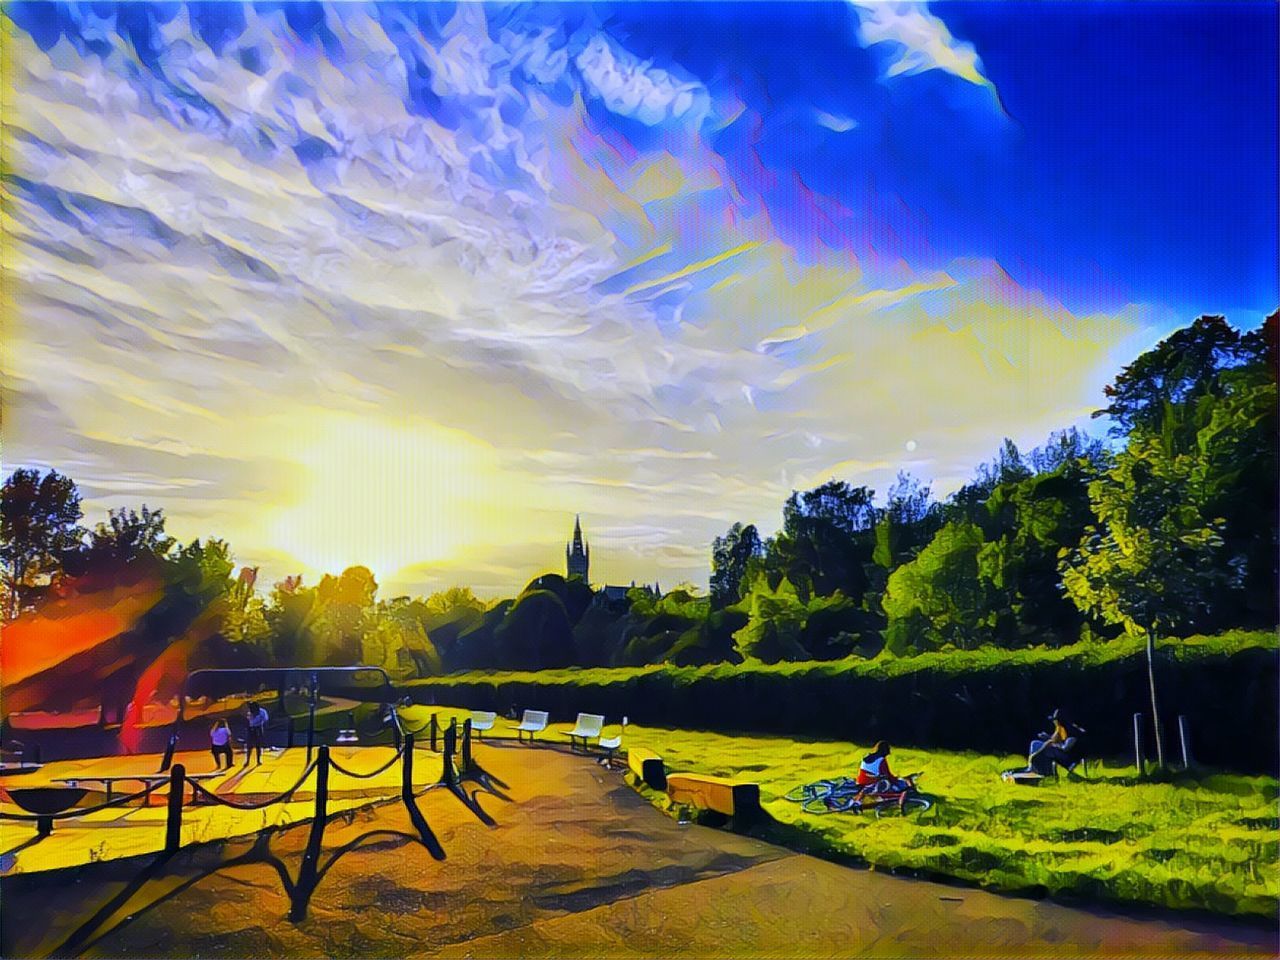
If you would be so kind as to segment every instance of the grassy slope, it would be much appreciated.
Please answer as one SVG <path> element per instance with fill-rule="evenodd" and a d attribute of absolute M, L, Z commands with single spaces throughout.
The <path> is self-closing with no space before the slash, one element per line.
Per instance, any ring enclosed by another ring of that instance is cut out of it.
<path fill-rule="evenodd" d="M 1274 919 L 1280 890 L 1280 825 L 1277 821 L 1278 784 L 1274 778 L 1213 774 L 1166 783 L 1134 782 L 1134 768 L 1090 768 L 1089 783 L 1064 780 L 1033 788 L 1002 783 L 998 771 L 1023 764 L 1025 758 L 903 749 L 892 752 L 891 763 L 896 772 L 925 771 L 921 789 L 938 800 L 930 812 L 880 820 L 869 814 L 808 815 L 782 797 L 793 786 L 822 777 L 851 775 L 862 750 L 852 744 L 628 726 L 623 746 L 645 746 L 662 755 L 669 769 L 738 777 L 760 783 L 763 805 L 778 823 L 772 838 L 810 851 L 860 859 L 882 869 L 905 868 L 961 879 L 1002 891 L 1069 894 L 1088 898 Z M 443 723 L 468 711 L 443 707 L 411 707 L 401 713 L 408 724 L 421 725 L 436 711 Z M 553 724 L 539 739 L 564 744 L 569 724 Z M 511 736 L 511 722 L 500 719 L 493 736 Z"/>
<path fill-rule="evenodd" d="M 1280 826 L 1277 822 L 1277 782 L 1275 778 L 1211 775 L 1168 783 L 1134 782 L 1134 769 L 1092 769 L 1087 784 L 1067 780 L 1032 788 L 1002 783 L 998 771 L 1023 764 L 1024 758 L 902 749 L 891 754 L 892 769 L 903 774 L 923 770 L 922 790 L 939 801 L 930 811 L 904 818 L 878 819 L 869 814 L 810 815 L 782 797 L 793 785 L 825 777 L 852 775 L 860 750 L 848 744 L 755 736 L 735 736 L 630 727 L 627 743 L 649 747 L 662 755 L 670 769 L 739 777 L 760 783 L 764 806 L 796 842 L 886 868 L 910 868 L 958 878 L 999 890 L 1047 892 L 1274 918 L 1280 889 Z"/>

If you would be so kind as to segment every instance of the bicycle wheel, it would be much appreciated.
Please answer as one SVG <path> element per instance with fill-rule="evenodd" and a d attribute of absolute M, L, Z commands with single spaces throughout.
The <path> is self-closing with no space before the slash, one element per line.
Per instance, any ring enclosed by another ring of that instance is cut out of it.
<path fill-rule="evenodd" d="M 830 780 L 821 780 L 795 787 L 784 796 L 786 800 L 803 803 L 818 799 L 824 799 L 832 794 L 835 788 L 835 783 Z"/>
<path fill-rule="evenodd" d="M 878 804 L 875 811 L 877 818 L 900 816 L 915 812 L 924 812 L 932 807 L 932 801 L 922 796 L 912 795 L 897 801 L 892 801 Z"/>

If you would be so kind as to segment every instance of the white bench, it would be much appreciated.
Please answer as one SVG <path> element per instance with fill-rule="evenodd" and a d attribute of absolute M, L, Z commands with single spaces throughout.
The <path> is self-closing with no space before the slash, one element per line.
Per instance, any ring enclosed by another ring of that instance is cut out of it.
<path fill-rule="evenodd" d="M 578 713 L 575 728 L 568 734 L 572 747 L 576 748 L 579 740 L 584 751 L 588 749 L 588 740 L 600 738 L 605 719 L 604 716 L 582 713 Z"/>
<path fill-rule="evenodd" d="M 471 729 L 473 733 L 477 738 L 482 739 L 483 732 L 492 730 L 496 721 L 496 712 L 473 711 L 471 714 Z"/>
<path fill-rule="evenodd" d="M 628 719 L 625 715 L 622 720 L 621 728 L 618 734 L 612 737 L 601 736 L 598 741 L 599 746 L 605 751 L 605 755 L 600 759 L 599 763 L 608 768 L 612 769 L 628 723 Z"/>
<path fill-rule="evenodd" d="M 549 718 L 548 712 L 531 710 L 525 710 L 521 721 L 516 728 L 518 740 L 522 740 L 526 732 L 529 736 L 529 740 L 532 744 L 534 734 L 543 731 L 547 726 Z"/>

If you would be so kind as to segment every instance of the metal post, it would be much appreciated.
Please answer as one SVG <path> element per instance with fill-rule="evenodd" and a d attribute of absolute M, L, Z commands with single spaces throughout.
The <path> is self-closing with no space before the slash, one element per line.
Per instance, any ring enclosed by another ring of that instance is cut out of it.
<path fill-rule="evenodd" d="M 290 920 L 296 922 L 305 919 L 308 902 L 317 882 L 318 859 L 320 854 L 327 817 L 327 794 L 330 759 L 328 745 L 320 745 L 318 752 L 316 775 L 315 810 L 307 845 L 297 881 L 293 891 Z"/>
<path fill-rule="evenodd" d="M 181 826 L 185 789 L 185 768 L 183 764 L 174 764 L 171 770 L 166 827 L 165 854 L 173 854 L 181 847 Z"/>
<path fill-rule="evenodd" d="M 162 773 L 170 769 L 178 741 L 177 734 L 172 734 L 169 738 L 159 771 Z"/>
<path fill-rule="evenodd" d="M 439 726 L 437 713 L 432 713 L 430 721 L 430 748 L 433 753 L 439 749 L 438 744 Z"/>
<path fill-rule="evenodd" d="M 310 764 L 314 745 L 315 729 L 315 718 L 318 690 L 318 676 L 313 672 L 310 681 L 310 696 L 307 739 L 307 747 L 306 764 Z"/>
<path fill-rule="evenodd" d="M 411 733 L 406 733 L 404 740 L 402 762 L 402 797 L 406 805 L 411 804 L 413 793 L 413 758 L 414 738 Z"/>
<path fill-rule="evenodd" d="M 1190 739 L 1185 715 L 1178 715 L 1178 724 L 1182 757 L 1182 761 L 1184 770 L 1189 769 L 1192 763 L 1192 758 L 1190 748 Z"/>
<path fill-rule="evenodd" d="M 454 755 L 457 741 L 456 720 L 444 731 L 443 742 L 443 754 L 441 783 L 452 785 L 456 783 L 456 772 L 454 766 Z"/>
<path fill-rule="evenodd" d="M 472 756 L 472 722 L 469 717 L 463 722 L 461 745 L 461 768 L 463 772 L 470 771 L 473 765 Z"/>
<path fill-rule="evenodd" d="M 1134 746 L 1135 766 L 1137 770 L 1138 776 L 1143 776 L 1145 772 L 1142 745 L 1142 713 L 1133 713 L 1133 740 Z"/>

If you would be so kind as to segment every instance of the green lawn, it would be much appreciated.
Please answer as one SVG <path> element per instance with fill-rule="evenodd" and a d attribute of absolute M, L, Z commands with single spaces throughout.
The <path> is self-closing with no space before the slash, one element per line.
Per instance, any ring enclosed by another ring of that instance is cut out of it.
<path fill-rule="evenodd" d="M 1275 919 L 1280 891 L 1280 823 L 1277 819 L 1278 780 L 1208 772 L 1198 776 L 1177 775 L 1171 782 L 1136 782 L 1133 769 L 1090 766 L 1087 783 L 1064 779 L 1032 788 L 1000 781 L 999 771 L 1024 764 L 1025 758 L 895 748 L 890 759 L 895 773 L 924 772 L 920 789 L 937 801 L 931 811 L 879 820 L 872 813 L 809 815 L 783 796 L 793 786 L 824 777 L 852 775 L 865 745 L 749 735 L 731 735 L 634 726 L 627 727 L 623 747 L 647 747 L 662 756 L 669 770 L 737 777 L 760 783 L 763 805 L 777 822 L 764 828 L 767 838 L 815 853 L 856 859 L 883 869 L 900 869 L 957 878 L 997 890 L 1075 895 L 1086 898 Z M 470 713 L 458 708 L 414 706 L 400 712 L 407 725 L 420 726 L 436 712 L 442 724 Z M 539 740 L 566 745 L 569 724 L 552 724 Z M 512 737 L 513 722 L 500 718 L 492 737 Z M 655 805 L 672 812 L 664 794 L 648 794 Z"/>
<path fill-rule="evenodd" d="M 1277 781 L 1273 778 L 1218 774 L 1179 778 L 1167 783 L 1135 782 L 1134 769 L 1090 768 L 1088 783 L 1063 780 L 1034 787 L 1005 784 L 998 772 L 1025 763 L 1024 758 L 906 749 L 894 750 L 890 763 L 897 774 L 924 771 L 920 789 L 937 800 L 932 810 L 902 818 L 877 819 L 873 814 L 806 814 L 782 796 L 795 785 L 824 777 L 853 775 L 861 749 L 840 743 L 641 728 L 628 727 L 627 744 L 651 748 L 665 759 L 668 769 L 744 778 L 760 783 L 763 805 L 780 825 L 772 832 L 789 844 L 863 860 L 879 868 L 904 868 L 958 878 L 1000 890 L 1044 892 L 1274 918 L 1280 893 L 1280 825 L 1277 821 Z"/>

